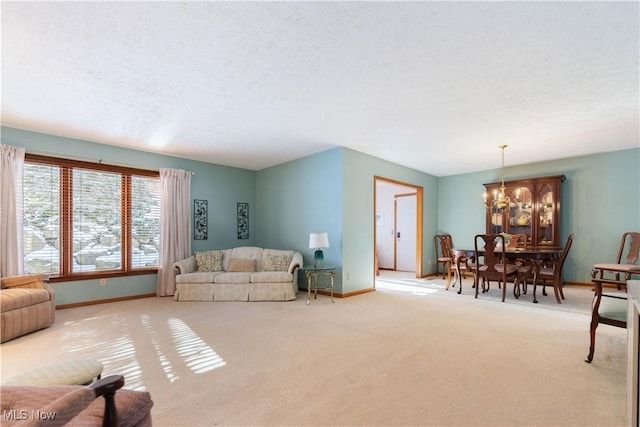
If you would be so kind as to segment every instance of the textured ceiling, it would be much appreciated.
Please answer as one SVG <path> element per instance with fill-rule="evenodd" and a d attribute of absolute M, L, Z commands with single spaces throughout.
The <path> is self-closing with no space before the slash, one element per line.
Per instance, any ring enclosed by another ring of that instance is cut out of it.
<path fill-rule="evenodd" d="M 2 125 L 257 170 L 334 147 L 343 146 L 438 176 L 497 168 L 500 164 L 499 144 L 509 144 L 504 163 L 511 165 L 638 147 L 640 106 L 639 73 L 639 2 L 10 2 L 2 1 Z"/>

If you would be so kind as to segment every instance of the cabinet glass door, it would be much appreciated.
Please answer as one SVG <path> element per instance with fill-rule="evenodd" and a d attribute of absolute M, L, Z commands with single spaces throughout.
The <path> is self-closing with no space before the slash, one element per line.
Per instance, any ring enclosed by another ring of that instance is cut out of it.
<path fill-rule="evenodd" d="M 526 186 L 516 186 L 509 189 L 509 195 L 511 202 L 509 210 L 508 227 L 509 233 L 514 234 L 526 234 L 530 243 L 533 235 L 532 230 L 532 223 L 533 195 L 530 187 Z"/>
<path fill-rule="evenodd" d="M 504 216 L 505 214 L 503 209 L 498 208 L 494 206 L 490 208 L 489 215 L 490 229 L 486 231 L 490 234 L 497 234 L 501 233 L 505 231 L 504 226 Z"/>
<path fill-rule="evenodd" d="M 556 223 L 558 219 L 556 213 L 557 208 L 554 187 L 548 184 L 540 185 L 538 192 L 538 202 L 536 219 L 538 222 L 538 244 L 544 245 L 553 244 L 557 240 L 555 235 L 556 231 Z"/>

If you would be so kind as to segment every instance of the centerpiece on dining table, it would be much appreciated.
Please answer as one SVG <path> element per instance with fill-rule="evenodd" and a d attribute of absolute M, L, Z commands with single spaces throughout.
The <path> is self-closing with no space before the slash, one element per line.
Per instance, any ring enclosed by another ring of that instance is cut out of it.
<path fill-rule="evenodd" d="M 512 234 L 504 233 L 505 232 L 499 234 L 502 235 L 504 239 L 504 243 L 505 247 L 509 247 L 509 244 L 512 238 Z M 503 251 L 502 242 L 500 239 L 496 239 L 495 250 L 499 251 Z"/>

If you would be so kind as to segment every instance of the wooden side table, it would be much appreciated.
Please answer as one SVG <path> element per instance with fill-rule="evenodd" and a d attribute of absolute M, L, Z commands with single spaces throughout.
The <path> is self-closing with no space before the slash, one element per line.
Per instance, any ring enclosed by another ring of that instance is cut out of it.
<path fill-rule="evenodd" d="M 317 299 L 318 281 L 318 276 L 326 275 L 330 277 L 330 283 L 329 287 L 331 296 L 332 303 L 335 302 L 333 297 L 334 281 L 335 275 L 337 270 L 335 266 L 327 265 L 307 265 L 302 267 L 302 270 L 305 274 L 307 282 L 307 292 L 308 294 L 307 305 L 311 304 L 310 303 L 311 289 L 314 288 L 315 292 L 314 299 Z M 320 288 L 324 290 L 328 288 Z"/>

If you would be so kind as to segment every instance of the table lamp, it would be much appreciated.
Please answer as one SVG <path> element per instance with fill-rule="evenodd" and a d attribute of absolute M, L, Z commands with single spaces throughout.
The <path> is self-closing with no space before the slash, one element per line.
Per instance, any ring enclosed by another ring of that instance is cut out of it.
<path fill-rule="evenodd" d="M 316 249 L 314 256 L 314 260 L 316 265 L 322 265 L 324 259 L 323 252 L 321 248 L 329 248 L 329 243 L 328 236 L 327 232 L 323 232 L 319 233 L 310 233 L 309 242 L 309 249 Z"/>

